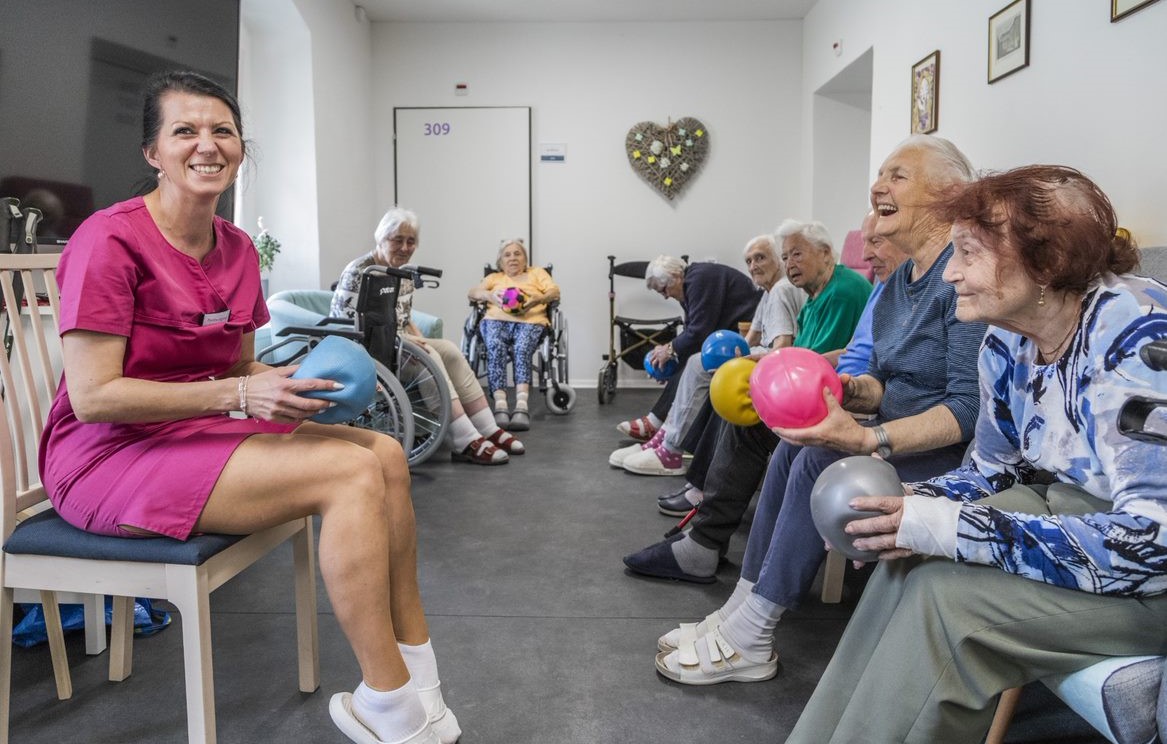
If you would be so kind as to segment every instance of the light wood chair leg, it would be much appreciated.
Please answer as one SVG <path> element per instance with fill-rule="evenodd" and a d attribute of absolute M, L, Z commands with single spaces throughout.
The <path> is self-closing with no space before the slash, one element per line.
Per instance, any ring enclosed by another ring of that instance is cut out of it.
<path fill-rule="evenodd" d="M 57 601 L 56 593 L 51 591 L 40 591 L 42 607 L 58 695 L 59 700 L 66 700 L 72 697 L 72 688 L 59 605 Z"/>
<path fill-rule="evenodd" d="M 0 744 L 8 744 L 9 736 L 10 701 L 12 688 L 11 671 L 13 653 L 12 634 L 14 607 L 14 593 L 12 589 L 4 588 L 0 593 Z"/>
<path fill-rule="evenodd" d="M 995 715 L 986 739 L 986 744 L 1003 744 L 1005 736 L 1016 708 L 1023 688 L 1017 687 L 1005 690 L 1001 693 Z"/>
<path fill-rule="evenodd" d="M 86 655 L 99 655 L 106 650 L 105 616 L 104 595 L 85 595 L 83 600 L 86 646 Z"/>
<path fill-rule="evenodd" d="M 295 577 L 295 592 L 299 682 L 299 689 L 303 692 L 314 692 L 319 686 L 319 643 L 316 595 L 316 564 L 312 521 L 310 517 L 305 519 L 306 527 L 292 540 Z"/>
<path fill-rule="evenodd" d="M 109 680 L 116 682 L 123 681 L 132 674 L 132 665 L 134 613 L 134 597 L 114 596 L 113 601 L 113 615 L 110 638 L 110 657 Z"/>
<path fill-rule="evenodd" d="M 208 578 L 202 567 L 172 566 L 166 568 L 168 593 L 167 599 L 174 604 L 179 613 L 182 627 L 185 685 L 188 729 L 188 741 L 194 743 L 216 744 L 216 729 Z"/>
<path fill-rule="evenodd" d="M 833 550 L 827 552 L 827 556 L 824 564 L 821 597 L 821 601 L 825 604 L 840 603 L 842 594 L 843 583 L 846 567 L 846 559 L 840 552 Z"/>

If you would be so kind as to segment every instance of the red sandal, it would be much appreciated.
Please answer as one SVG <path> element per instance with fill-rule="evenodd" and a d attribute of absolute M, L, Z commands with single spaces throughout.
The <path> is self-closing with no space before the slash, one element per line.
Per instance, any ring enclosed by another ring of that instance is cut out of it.
<path fill-rule="evenodd" d="M 617 430 L 621 433 L 633 439 L 643 442 L 650 440 L 659 428 L 653 425 L 646 415 L 639 418 L 623 422 L 617 425 Z"/>
<path fill-rule="evenodd" d="M 485 439 L 510 455 L 521 455 L 525 453 L 525 446 L 516 437 L 500 428 Z"/>
<path fill-rule="evenodd" d="M 488 466 L 506 464 L 509 460 L 508 454 L 484 438 L 480 437 L 474 440 L 461 451 L 451 452 L 451 459 L 455 462 L 465 462 Z"/>

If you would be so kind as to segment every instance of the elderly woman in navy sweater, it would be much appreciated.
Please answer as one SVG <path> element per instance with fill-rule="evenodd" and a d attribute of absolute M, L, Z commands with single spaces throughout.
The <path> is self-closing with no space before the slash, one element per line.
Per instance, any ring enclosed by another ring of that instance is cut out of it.
<path fill-rule="evenodd" d="M 1167 286 L 1129 273 L 1138 263 L 1138 250 L 1118 228 L 1109 199 L 1080 172 L 1055 166 L 1030 166 L 983 179 L 946 202 L 942 214 L 953 221 L 954 254 L 943 276 L 957 291 L 959 320 L 989 322 L 979 359 L 981 405 L 971 463 L 946 475 L 911 485 L 908 497 L 857 497 L 852 505 L 885 513 L 847 526 L 857 548 L 881 551 L 881 561 L 832 660 L 788 742 L 980 742 L 989 727 L 998 693 L 1046 675 L 1074 672 L 1108 656 L 1167 652 L 1167 448 L 1125 436 L 1117 414 L 1134 395 L 1160 399 L 1167 393 L 1167 373 L 1150 370 L 1139 357 L 1145 344 L 1167 338 Z"/>
<path fill-rule="evenodd" d="M 675 299 L 680 303 L 684 316 L 684 329 L 671 342 L 655 347 L 648 353 L 654 365 L 660 369 L 670 358 L 675 358 L 682 368 L 690 355 L 699 351 L 708 335 L 718 329 L 738 330 L 739 323 L 751 321 L 763 293 L 745 273 L 731 267 L 711 262 L 697 262 L 690 264 L 671 256 L 661 255 L 649 263 L 645 276 L 647 288 L 668 299 Z M 623 434 L 642 442 L 650 440 L 662 425 L 672 404 L 680 375 L 672 376 L 650 412 L 645 416 L 620 423 L 616 428 Z"/>

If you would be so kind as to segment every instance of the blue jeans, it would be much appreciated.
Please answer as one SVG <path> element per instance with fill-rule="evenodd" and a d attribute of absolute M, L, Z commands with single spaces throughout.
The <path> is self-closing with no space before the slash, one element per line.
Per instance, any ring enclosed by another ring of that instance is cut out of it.
<path fill-rule="evenodd" d="M 481 331 L 487 351 L 487 375 L 490 392 L 507 388 L 507 362 L 513 355 L 514 369 L 514 380 L 516 384 L 530 384 L 532 379 L 532 356 L 542 338 L 545 327 L 539 324 L 485 319 L 481 321 Z"/>
<path fill-rule="evenodd" d="M 745 552 L 741 576 L 755 583 L 753 591 L 784 608 L 796 609 L 812 584 L 818 569 L 826 554 L 823 540 L 812 522 L 809 495 L 818 476 L 828 466 L 849 454 L 820 447 L 802 447 L 782 441 L 771 458 L 762 488 Z M 960 464 L 966 445 L 958 444 L 926 452 L 894 456 L 889 459 L 903 482 L 919 481 L 947 472 Z"/>

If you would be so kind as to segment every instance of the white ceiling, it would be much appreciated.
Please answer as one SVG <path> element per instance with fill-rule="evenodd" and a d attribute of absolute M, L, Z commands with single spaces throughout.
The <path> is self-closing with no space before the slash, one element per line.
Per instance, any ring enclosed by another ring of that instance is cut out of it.
<path fill-rule="evenodd" d="M 801 20 L 817 0 L 354 0 L 354 4 L 364 8 L 370 20 L 376 22 L 516 22 L 697 21 Z"/>

